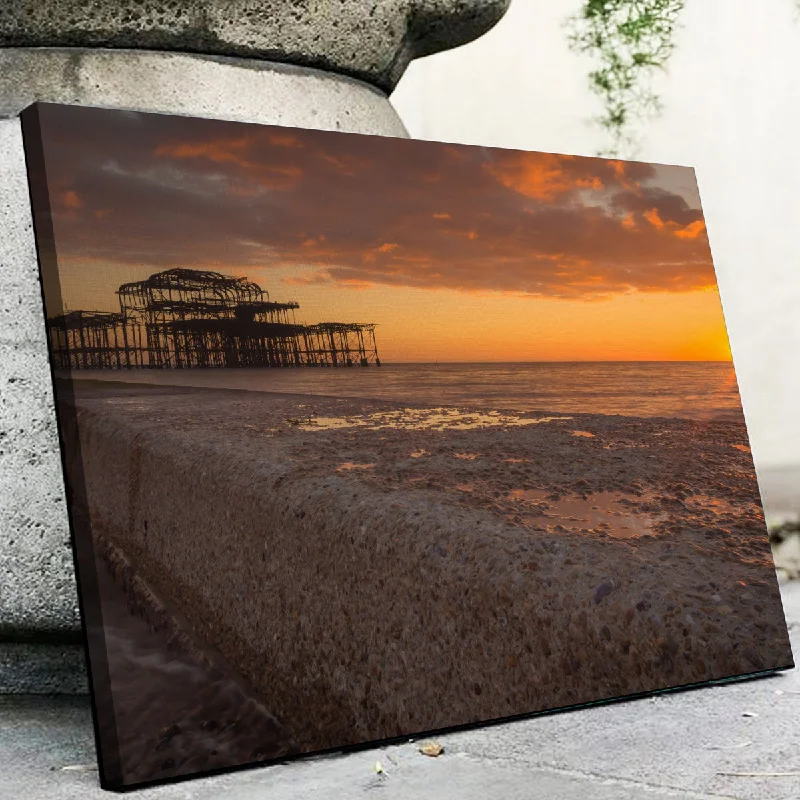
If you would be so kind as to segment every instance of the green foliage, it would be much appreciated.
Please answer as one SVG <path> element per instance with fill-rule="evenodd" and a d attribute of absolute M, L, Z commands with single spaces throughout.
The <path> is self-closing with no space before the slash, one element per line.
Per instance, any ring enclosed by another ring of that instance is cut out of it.
<path fill-rule="evenodd" d="M 685 0 L 585 0 L 582 11 L 568 21 L 570 46 L 577 52 L 591 54 L 599 64 L 590 74 L 591 89 L 603 100 L 604 112 L 599 121 L 610 136 L 610 144 L 603 154 L 616 155 L 635 146 L 631 125 L 656 116 L 662 108 L 659 99 L 652 90 L 651 83 L 654 72 L 664 69 L 674 48 L 674 34 L 679 16 L 685 5 Z"/>

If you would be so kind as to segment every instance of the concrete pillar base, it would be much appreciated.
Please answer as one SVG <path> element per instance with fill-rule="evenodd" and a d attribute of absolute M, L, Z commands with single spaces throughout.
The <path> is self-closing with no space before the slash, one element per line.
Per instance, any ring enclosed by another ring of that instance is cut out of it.
<path fill-rule="evenodd" d="M 34 101 L 53 102 L 195 116 L 391 136 L 408 136 L 385 93 L 362 81 L 322 70 L 258 60 L 134 50 L 101 50 L 82 48 L 0 48 L 0 117 L 13 117 Z"/>

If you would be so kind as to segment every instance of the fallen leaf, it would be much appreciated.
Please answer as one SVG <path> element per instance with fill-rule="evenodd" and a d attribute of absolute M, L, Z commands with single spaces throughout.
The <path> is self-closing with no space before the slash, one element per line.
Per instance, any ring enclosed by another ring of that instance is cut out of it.
<path fill-rule="evenodd" d="M 65 765 L 60 768 L 61 771 L 84 772 L 88 772 L 97 771 L 97 766 L 92 764 L 75 764 L 73 765 Z"/>
<path fill-rule="evenodd" d="M 759 714 L 755 712 L 749 711 L 744 711 L 742 714 L 743 717 L 754 718 L 759 716 Z"/>
<path fill-rule="evenodd" d="M 380 761 L 376 761 L 373 767 L 373 769 L 377 774 L 382 775 L 380 774 L 385 774 L 383 766 L 381 762 Z"/>
<path fill-rule="evenodd" d="M 430 757 L 437 757 L 444 753 L 444 747 L 437 742 L 428 742 L 419 747 L 419 752 Z"/>

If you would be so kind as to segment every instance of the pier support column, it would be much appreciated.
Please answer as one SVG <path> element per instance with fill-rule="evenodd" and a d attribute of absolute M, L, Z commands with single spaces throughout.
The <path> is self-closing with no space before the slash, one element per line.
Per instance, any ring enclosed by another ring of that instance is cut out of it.
<path fill-rule="evenodd" d="M 349 0 L 298 4 L 290 0 L 156 0 L 146 4 L 132 0 L 6 0 L 0 9 L 0 692 L 78 692 L 86 690 L 76 595 L 20 126 L 19 111 L 38 100 L 402 137 L 408 134 L 387 98 L 412 59 L 462 45 L 482 35 L 501 18 L 511 0 Z"/>

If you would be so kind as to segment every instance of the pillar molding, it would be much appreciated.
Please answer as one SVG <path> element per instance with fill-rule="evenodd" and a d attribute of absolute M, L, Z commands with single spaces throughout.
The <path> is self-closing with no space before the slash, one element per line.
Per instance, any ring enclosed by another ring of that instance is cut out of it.
<path fill-rule="evenodd" d="M 510 0 L 252 0 L 84 0 L 5 0 L 0 11 L 0 47 L 76 47 L 138 49 L 260 59 L 309 67 L 352 76 L 390 93 L 412 59 L 467 44 L 489 30 L 504 14 Z"/>

